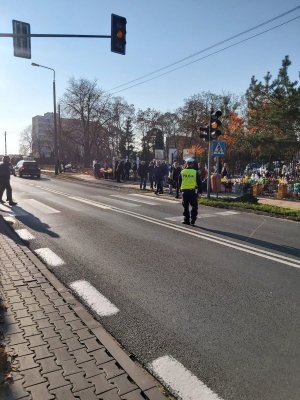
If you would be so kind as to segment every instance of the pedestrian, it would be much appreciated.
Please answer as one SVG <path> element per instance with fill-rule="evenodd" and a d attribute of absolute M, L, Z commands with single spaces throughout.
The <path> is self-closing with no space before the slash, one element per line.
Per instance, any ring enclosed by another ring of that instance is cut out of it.
<path fill-rule="evenodd" d="M 117 182 L 121 182 L 121 176 L 123 180 L 124 170 L 124 162 L 122 161 L 120 161 L 117 166 L 116 173 L 116 178 Z"/>
<path fill-rule="evenodd" d="M 150 187 L 151 190 L 153 190 L 154 186 L 154 171 L 155 165 L 154 161 L 151 161 L 149 164 L 148 168 L 148 172 Z"/>
<path fill-rule="evenodd" d="M 124 179 L 126 180 L 130 180 L 130 176 L 131 164 L 129 160 L 127 160 L 124 165 Z"/>
<path fill-rule="evenodd" d="M 7 200 L 11 206 L 17 205 L 17 203 L 13 201 L 12 196 L 12 189 L 10 183 L 11 167 L 10 158 L 9 156 L 5 156 L 4 155 L 2 164 L 0 164 L 0 203 L 4 204 L 4 202 L 2 199 L 3 193 L 6 188 Z"/>
<path fill-rule="evenodd" d="M 175 161 L 172 166 L 170 172 L 171 176 L 170 177 L 172 181 L 172 189 L 174 189 L 176 190 L 176 194 L 175 198 L 179 198 L 179 194 L 180 188 L 179 183 L 179 179 L 182 168 L 181 167 L 178 163 L 179 162 Z"/>
<path fill-rule="evenodd" d="M 182 222 L 185 224 L 194 226 L 197 218 L 198 212 L 198 197 L 201 193 L 201 181 L 199 173 L 194 168 L 194 159 L 190 158 L 186 160 L 186 164 L 185 168 L 181 171 L 179 180 L 180 188 L 182 195 L 182 200 L 184 221 Z M 190 205 L 191 207 L 191 213 L 190 210 Z"/>
<path fill-rule="evenodd" d="M 156 191 L 154 192 L 156 195 L 161 194 L 163 194 L 164 175 L 164 169 L 159 160 L 157 160 L 156 163 L 154 170 L 154 174 L 156 185 Z"/>
<path fill-rule="evenodd" d="M 163 160 L 161 164 L 163 173 L 163 187 L 167 186 L 167 182 L 169 173 L 169 167 L 167 163 Z"/>
<path fill-rule="evenodd" d="M 137 167 L 138 169 L 137 164 L 138 163 L 134 162 L 132 167 L 133 175 L 133 181 L 136 182 L 137 178 Z"/>
<path fill-rule="evenodd" d="M 140 178 L 140 189 L 146 190 L 147 176 L 148 172 L 148 168 L 146 163 L 144 162 L 146 161 L 141 161 L 141 162 L 137 170 L 137 172 Z"/>
<path fill-rule="evenodd" d="M 228 171 L 227 165 L 228 164 L 224 163 L 221 170 L 221 178 L 227 178 L 229 174 Z"/>
<path fill-rule="evenodd" d="M 101 176 L 100 171 L 101 166 L 99 162 L 100 161 L 96 161 L 94 164 L 94 176 L 96 179 L 100 179 Z"/>

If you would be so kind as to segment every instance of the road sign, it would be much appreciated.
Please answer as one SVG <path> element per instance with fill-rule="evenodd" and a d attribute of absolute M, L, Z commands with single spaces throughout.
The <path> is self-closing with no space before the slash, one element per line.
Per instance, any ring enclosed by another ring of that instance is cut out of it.
<path fill-rule="evenodd" d="M 217 157 L 224 157 L 225 155 L 225 142 L 223 141 L 213 141 L 212 144 L 212 156 Z"/>
<path fill-rule="evenodd" d="M 23 22 L 14 20 L 12 21 L 13 25 L 13 36 L 14 56 L 18 57 L 31 59 L 31 42 L 30 29 L 30 25 L 31 24 Z"/>

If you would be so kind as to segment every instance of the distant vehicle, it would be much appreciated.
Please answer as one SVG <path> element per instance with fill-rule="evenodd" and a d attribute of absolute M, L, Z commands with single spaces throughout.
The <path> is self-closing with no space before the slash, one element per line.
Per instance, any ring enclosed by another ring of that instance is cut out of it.
<path fill-rule="evenodd" d="M 36 161 L 26 160 L 20 160 L 16 165 L 14 168 L 14 174 L 15 176 L 24 177 L 33 177 L 40 178 L 41 172 L 37 162 Z"/>

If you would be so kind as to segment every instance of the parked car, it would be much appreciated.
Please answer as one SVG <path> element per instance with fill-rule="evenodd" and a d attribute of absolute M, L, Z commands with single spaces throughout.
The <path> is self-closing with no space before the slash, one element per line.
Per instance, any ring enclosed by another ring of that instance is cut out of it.
<path fill-rule="evenodd" d="M 24 177 L 33 177 L 40 178 L 41 172 L 37 162 L 32 160 L 20 160 L 16 165 L 14 168 L 14 174 L 15 176 Z"/>

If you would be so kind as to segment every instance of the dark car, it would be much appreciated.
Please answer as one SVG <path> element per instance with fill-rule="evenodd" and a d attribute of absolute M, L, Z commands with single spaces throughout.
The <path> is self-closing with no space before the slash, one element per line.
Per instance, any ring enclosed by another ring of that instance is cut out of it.
<path fill-rule="evenodd" d="M 33 177 L 40 178 L 41 172 L 37 162 L 36 161 L 28 160 L 20 160 L 16 165 L 14 168 L 14 174 L 15 176 L 24 177 L 28 176 L 29 177 Z"/>

